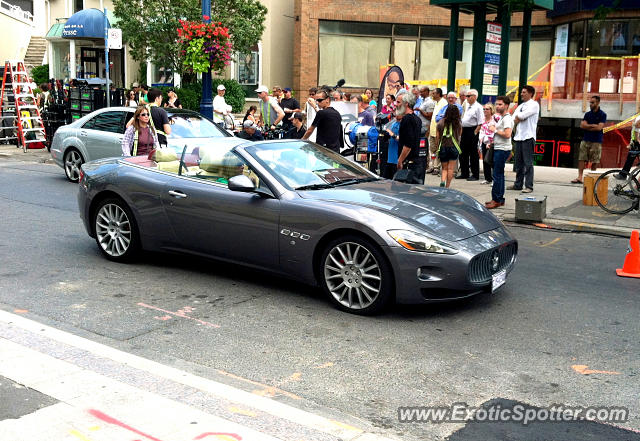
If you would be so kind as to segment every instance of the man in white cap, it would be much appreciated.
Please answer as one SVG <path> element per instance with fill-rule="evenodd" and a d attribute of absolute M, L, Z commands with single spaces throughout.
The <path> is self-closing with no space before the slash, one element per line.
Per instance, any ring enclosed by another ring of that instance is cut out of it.
<path fill-rule="evenodd" d="M 226 90 L 225 86 L 222 84 L 217 85 L 217 96 L 213 100 L 213 116 L 214 122 L 220 126 L 224 129 L 225 127 L 225 122 L 224 117 L 231 112 L 231 106 L 227 105 L 224 97 Z"/>
<path fill-rule="evenodd" d="M 276 98 L 269 96 L 269 90 L 265 85 L 261 85 L 255 90 L 259 99 L 258 104 L 260 112 L 260 125 L 265 129 L 263 130 L 274 129 L 282 121 L 285 116 L 284 112 L 278 103 Z"/>

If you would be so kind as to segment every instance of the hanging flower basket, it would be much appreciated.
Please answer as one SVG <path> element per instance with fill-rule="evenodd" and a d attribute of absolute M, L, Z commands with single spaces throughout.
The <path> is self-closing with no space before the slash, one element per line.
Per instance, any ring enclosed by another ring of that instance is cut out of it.
<path fill-rule="evenodd" d="M 179 20 L 181 26 L 178 30 L 179 42 L 182 47 L 182 54 L 184 58 L 183 64 L 187 70 L 197 73 L 204 73 L 209 71 L 218 72 L 222 71 L 226 65 L 230 63 L 232 51 L 232 44 L 230 40 L 228 28 L 223 26 L 220 22 L 205 23 Z M 210 17 L 204 16 L 205 21 Z"/>

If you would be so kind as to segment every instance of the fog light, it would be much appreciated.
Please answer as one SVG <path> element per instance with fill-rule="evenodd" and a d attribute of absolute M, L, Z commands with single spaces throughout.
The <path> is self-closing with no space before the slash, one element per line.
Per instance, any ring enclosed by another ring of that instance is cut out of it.
<path fill-rule="evenodd" d="M 441 278 L 433 274 L 437 272 L 437 268 L 433 267 L 421 267 L 417 269 L 417 276 L 419 280 L 424 281 L 438 281 L 442 280 Z"/>

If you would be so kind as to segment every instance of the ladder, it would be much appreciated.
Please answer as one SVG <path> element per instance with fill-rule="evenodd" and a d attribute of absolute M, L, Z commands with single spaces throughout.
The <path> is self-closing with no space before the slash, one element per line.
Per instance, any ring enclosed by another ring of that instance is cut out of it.
<path fill-rule="evenodd" d="M 29 148 L 46 148 L 46 134 L 42 118 L 39 111 L 28 74 L 22 61 L 6 61 L 5 65 L 0 96 L 0 141 L 16 140 L 17 148 L 22 147 L 24 152 Z"/>

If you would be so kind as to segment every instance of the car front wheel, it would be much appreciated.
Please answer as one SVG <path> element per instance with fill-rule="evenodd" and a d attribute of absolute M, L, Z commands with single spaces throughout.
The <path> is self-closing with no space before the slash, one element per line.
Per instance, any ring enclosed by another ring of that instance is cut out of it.
<path fill-rule="evenodd" d="M 328 244 L 323 253 L 320 262 L 322 266 L 321 273 L 321 284 L 324 291 L 338 308 L 348 312 L 364 315 L 371 315 L 381 312 L 393 298 L 393 277 L 391 268 L 382 252 L 370 241 L 356 236 L 348 236 L 333 240 Z"/>
<path fill-rule="evenodd" d="M 64 164 L 64 168 L 67 179 L 72 182 L 78 182 L 80 174 L 80 168 L 84 161 L 79 151 L 74 149 L 69 149 L 65 154 L 63 160 Z"/>
<path fill-rule="evenodd" d="M 123 262 L 128 260 L 137 252 L 139 245 L 139 240 L 132 213 L 129 208 L 122 200 L 113 198 L 102 201 L 95 211 L 94 224 L 96 241 L 102 252 L 107 258 L 114 261 Z"/>

